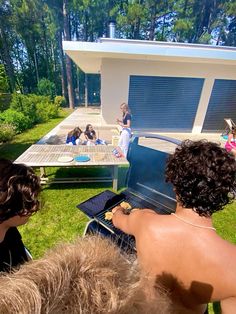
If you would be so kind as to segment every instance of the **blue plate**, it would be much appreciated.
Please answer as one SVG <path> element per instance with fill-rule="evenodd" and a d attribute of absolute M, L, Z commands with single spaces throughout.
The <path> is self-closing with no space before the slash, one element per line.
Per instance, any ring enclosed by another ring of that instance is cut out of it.
<path fill-rule="evenodd" d="M 90 160 L 90 157 L 87 155 L 77 155 L 79 156 L 75 156 L 74 159 L 76 162 L 86 162 Z"/>

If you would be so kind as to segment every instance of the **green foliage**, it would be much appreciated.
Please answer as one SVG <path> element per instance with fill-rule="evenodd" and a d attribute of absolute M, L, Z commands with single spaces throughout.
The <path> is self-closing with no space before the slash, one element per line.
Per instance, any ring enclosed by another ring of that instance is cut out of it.
<path fill-rule="evenodd" d="M 12 124 L 4 123 L 0 123 L 0 142 L 6 142 L 11 140 L 14 136 L 16 132 L 15 128 Z"/>
<path fill-rule="evenodd" d="M 10 106 L 10 108 L 18 112 L 22 113 L 27 117 L 29 118 L 31 123 L 29 127 L 31 127 L 35 124 L 37 120 L 36 113 L 36 105 L 35 101 L 34 96 L 28 95 L 30 96 L 19 94 L 13 94 L 12 100 Z"/>
<path fill-rule="evenodd" d="M 0 112 L 1 112 L 9 108 L 12 97 L 12 95 L 10 94 L 1 94 L 0 92 Z"/>
<path fill-rule="evenodd" d="M 56 96 L 54 99 L 54 103 L 57 108 L 64 107 L 66 106 L 66 101 L 65 97 L 61 96 Z"/>
<path fill-rule="evenodd" d="M 36 105 L 37 110 L 36 111 L 37 118 L 39 123 L 46 122 L 50 119 L 52 118 L 56 118 L 58 115 L 58 109 L 59 109 L 54 103 L 46 102 L 41 102 Z"/>
<path fill-rule="evenodd" d="M 28 116 L 25 116 L 24 113 L 16 111 L 17 110 L 11 109 L 9 108 L 0 114 L 0 121 L 4 122 L 5 123 L 10 124 L 14 126 L 17 133 L 20 133 L 25 130 L 31 127 L 32 125 L 32 124 Z"/>
<path fill-rule="evenodd" d="M 210 44 L 210 42 L 212 38 L 211 34 L 210 34 L 206 32 L 207 33 L 203 33 L 200 37 L 198 42 L 202 44 Z"/>
<path fill-rule="evenodd" d="M 18 134 L 13 138 L 11 142 L 4 144 L 0 145 L 0 156 L 6 158 L 13 160 L 14 160 L 20 155 L 30 146 L 34 144 L 51 130 L 59 123 L 60 123 L 62 119 L 66 118 L 71 111 L 68 110 L 68 109 L 64 109 L 60 111 L 60 117 L 49 121 L 48 122 L 43 124 L 39 124 L 30 129 L 27 130 L 20 134 Z"/>
<path fill-rule="evenodd" d="M 56 94 L 56 88 L 54 83 L 49 80 L 45 78 L 44 78 L 40 80 L 37 86 L 37 90 L 39 95 L 49 96 L 51 100 L 53 100 Z"/>
<path fill-rule="evenodd" d="M 0 64 L 0 93 L 8 93 L 9 91 L 9 86 L 7 78 L 5 71 L 4 65 L 2 64 Z"/>
<path fill-rule="evenodd" d="M 58 108 L 55 104 L 50 102 L 50 97 L 46 96 L 41 96 L 33 94 L 26 95 L 18 94 L 14 94 L 13 97 L 10 108 L 13 109 L 19 112 L 24 113 L 25 116 L 28 117 L 31 123 L 32 124 L 28 127 L 32 127 L 34 124 L 39 123 L 45 122 L 52 118 L 54 118 L 58 116 Z"/>

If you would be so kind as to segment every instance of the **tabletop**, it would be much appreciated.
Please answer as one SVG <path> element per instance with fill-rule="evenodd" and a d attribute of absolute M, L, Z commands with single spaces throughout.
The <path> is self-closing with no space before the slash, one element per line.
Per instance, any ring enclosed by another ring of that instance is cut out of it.
<path fill-rule="evenodd" d="M 94 146 L 76 145 L 71 146 L 69 145 L 54 145 L 36 144 L 31 146 L 21 155 L 15 160 L 15 163 L 23 163 L 29 166 L 37 167 L 54 166 L 96 166 L 100 166 L 129 165 L 127 159 L 123 157 L 117 158 L 112 152 L 115 147 L 108 145 L 98 145 Z M 71 159 L 79 155 L 84 155 L 88 156 L 91 160 L 84 162 L 78 162 L 73 159 Z M 67 162 L 60 162 L 61 157 L 70 157 Z"/>

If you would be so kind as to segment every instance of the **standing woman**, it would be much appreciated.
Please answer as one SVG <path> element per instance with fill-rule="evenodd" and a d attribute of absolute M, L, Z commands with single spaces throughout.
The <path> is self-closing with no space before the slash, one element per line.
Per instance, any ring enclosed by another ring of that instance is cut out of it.
<path fill-rule="evenodd" d="M 228 135 L 228 140 L 225 145 L 225 149 L 229 152 L 233 153 L 233 154 L 236 158 L 236 127 L 233 126 L 231 131 Z"/>
<path fill-rule="evenodd" d="M 128 148 L 131 136 L 131 115 L 129 109 L 128 104 L 124 103 L 122 103 L 120 107 L 123 117 L 122 115 L 122 120 L 118 119 L 117 118 L 117 123 L 122 127 L 122 131 L 120 137 L 118 145 L 121 149 L 125 157 L 127 156 Z"/>

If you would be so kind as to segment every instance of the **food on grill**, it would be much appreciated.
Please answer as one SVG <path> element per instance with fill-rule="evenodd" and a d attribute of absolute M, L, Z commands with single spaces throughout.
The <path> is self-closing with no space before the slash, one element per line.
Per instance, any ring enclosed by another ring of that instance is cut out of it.
<path fill-rule="evenodd" d="M 124 202 L 124 201 L 120 203 L 120 205 L 123 209 L 128 210 L 132 208 L 130 204 L 128 202 Z"/>
<path fill-rule="evenodd" d="M 113 214 L 113 213 L 109 211 L 105 213 L 105 220 L 110 220 L 108 221 L 112 220 Z"/>

